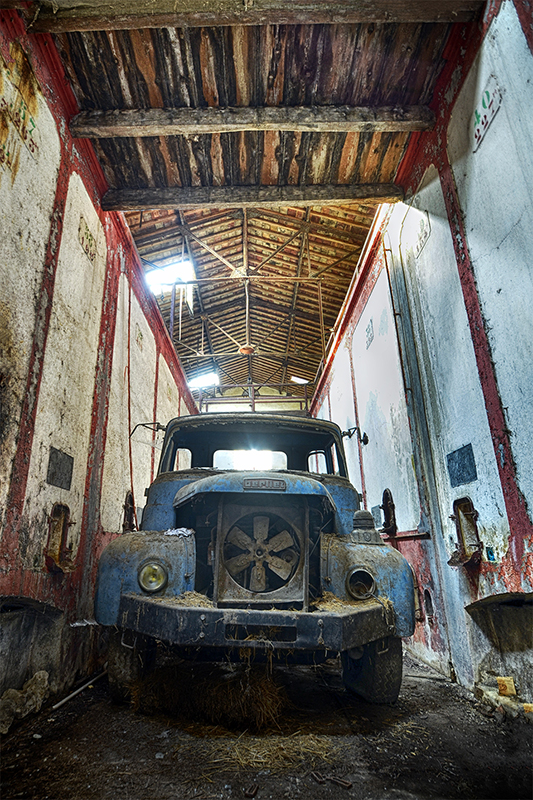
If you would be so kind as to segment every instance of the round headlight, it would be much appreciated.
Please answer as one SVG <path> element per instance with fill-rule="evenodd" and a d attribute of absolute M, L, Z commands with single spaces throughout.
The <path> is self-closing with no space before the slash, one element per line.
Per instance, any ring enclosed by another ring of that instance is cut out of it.
<path fill-rule="evenodd" d="M 375 594 L 375 582 L 373 576 L 365 569 L 361 567 L 354 567 L 348 574 L 346 580 L 346 588 L 348 592 L 354 599 L 363 600 L 368 598 Z"/>
<path fill-rule="evenodd" d="M 166 586 L 168 578 L 167 570 L 160 564 L 154 561 L 155 562 L 149 562 L 144 564 L 139 571 L 138 580 L 141 587 L 144 591 L 152 593 L 160 590 Z"/>

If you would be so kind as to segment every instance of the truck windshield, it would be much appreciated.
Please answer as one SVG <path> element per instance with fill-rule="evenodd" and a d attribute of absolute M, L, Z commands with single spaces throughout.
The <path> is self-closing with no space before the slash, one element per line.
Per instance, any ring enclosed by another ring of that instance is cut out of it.
<path fill-rule="evenodd" d="M 213 467 L 218 469 L 267 471 L 270 470 L 283 470 L 287 469 L 287 458 L 286 453 L 278 451 L 250 449 L 252 450 L 217 450 L 213 455 Z"/>
<path fill-rule="evenodd" d="M 228 470 L 293 470 L 343 476 L 347 475 L 341 440 L 334 426 L 311 420 L 299 423 L 277 419 L 272 421 L 231 418 L 227 415 L 206 419 L 192 417 L 173 420 L 167 428 L 159 473 L 188 468 L 212 468 Z M 188 458 L 184 459 L 183 455 L 186 450 Z"/>

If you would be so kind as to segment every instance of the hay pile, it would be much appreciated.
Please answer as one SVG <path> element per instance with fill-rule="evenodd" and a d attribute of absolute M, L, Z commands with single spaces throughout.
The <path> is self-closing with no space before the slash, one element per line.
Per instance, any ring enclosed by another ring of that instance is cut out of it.
<path fill-rule="evenodd" d="M 268 670 L 259 666 L 241 666 L 213 664 L 194 664 L 183 662 L 179 664 L 157 669 L 147 677 L 136 683 L 130 688 L 134 710 L 149 714 L 159 711 L 175 716 L 232 728 L 239 727 L 259 731 L 276 725 L 287 701 L 283 689 L 275 683 Z"/>
<path fill-rule="evenodd" d="M 340 600 L 338 597 L 331 592 L 324 592 L 322 596 L 316 601 L 312 605 L 315 610 L 324 612 L 331 611 L 346 611 L 350 604 L 348 602 Z"/>
<path fill-rule="evenodd" d="M 214 604 L 209 598 L 202 594 L 194 591 L 190 591 L 176 596 L 170 596 L 152 597 L 150 601 L 162 603 L 169 605 L 174 605 L 190 607 L 214 608 Z"/>
<path fill-rule="evenodd" d="M 202 762 L 220 771 L 253 770 L 267 769 L 271 771 L 281 771 L 305 766 L 307 770 L 321 764 L 331 763 L 338 758 L 340 746 L 329 737 L 297 732 L 291 736 L 274 735 L 258 736 L 244 734 L 238 737 L 221 737 L 198 740 L 194 742 L 184 742 L 177 746 L 175 754 L 181 758 L 187 758 L 190 749 L 197 761 L 201 756 Z"/>

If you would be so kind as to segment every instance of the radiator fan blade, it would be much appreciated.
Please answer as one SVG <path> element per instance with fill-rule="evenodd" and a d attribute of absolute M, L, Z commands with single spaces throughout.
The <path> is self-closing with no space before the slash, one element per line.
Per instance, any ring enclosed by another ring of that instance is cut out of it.
<path fill-rule="evenodd" d="M 271 552 L 277 553 L 282 550 L 289 548 L 293 545 L 293 540 L 291 535 L 288 530 L 284 530 L 271 538 L 267 543 L 268 549 Z"/>
<path fill-rule="evenodd" d="M 225 563 L 226 568 L 232 577 L 237 575 L 249 566 L 252 560 L 252 555 L 249 553 L 244 553 L 227 560 Z"/>
<path fill-rule="evenodd" d="M 251 571 L 250 584 L 250 591 L 255 592 L 264 592 L 266 589 L 266 574 L 265 569 L 262 563 L 256 563 Z"/>
<path fill-rule="evenodd" d="M 244 550 L 252 550 L 253 546 L 253 540 L 243 531 L 238 527 L 234 526 L 229 533 L 227 537 L 227 541 L 232 544 Z"/>

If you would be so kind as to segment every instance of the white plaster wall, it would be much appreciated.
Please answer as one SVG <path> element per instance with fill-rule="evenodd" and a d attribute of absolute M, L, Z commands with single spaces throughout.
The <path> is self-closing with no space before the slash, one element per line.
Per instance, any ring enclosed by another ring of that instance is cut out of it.
<path fill-rule="evenodd" d="M 533 113 L 533 61 L 512 2 L 507 0 L 492 23 L 484 43 L 456 103 L 448 130 L 448 153 L 464 215 L 467 238 L 493 358 L 502 404 L 505 408 L 519 484 L 533 515 L 533 450 L 530 443 L 531 411 L 533 396 L 533 271 L 531 255 L 533 247 Z M 503 95 L 501 105 L 477 151 L 473 153 L 473 116 L 491 74 L 495 77 Z"/>
<path fill-rule="evenodd" d="M 123 507 L 127 492 L 131 490 L 130 471 L 128 415 L 128 326 L 130 328 L 131 394 L 131 430 L 139 423 L 149 423 L 153 422 L 156 358 L 155 339 L 135 296 L 130 290 L 126 274 L 121 274 L 120 279 L 109 405 L 109 417 L 102 487 L 101 520 L 104 530 L 112 532 L 122 531 Z M 145 505 L 144 490 L 150 485 L 151 473 L 152 431 L 148 428 L 139 427 L 131 438 L 134 498 L 136 507 L 141 508 Z"/>
<path fill-rule="evenodd" d="M 316 408 L 314 416 L 318 419 L 328 420 L 330 419 L 329 415 L 328 404 L 328 400 L 326 395 L 321 404 Z"/>
<path fill-rule="evenodd" d="M 46 544 L 48 529 L 46 519 L 55 503 L 67 504 L 73 523 L 70 528 L 68 542 L 72 544 L 74 556 L 79 542 L 86 474 L 97 352 L 106 261 L 105 233 L 79 175 L 73 173 L 69 183 L 52 309 L 37 410 L 24 513 L 29 522 L 31 541 L 27 543 L 27 567 L 41 567 L 41 547 Z M 73 475 L 70 491 L 46 483 L 50 445 L 74 457 Z M 80 244 L 78 232 L 82 215 L 96 242 L 96 256 L 92 264 Z"/>
<path fill-rule="evenodd" d="M 156 420 L 166 426 L 169 421 L 174 418 L 180 416 L 180 402 L 179 391 L 166 360 L 162 354 L 159 356 L 159 367 L 158 390 Z M 164 432 L 161 431 L 156 434 L 155 445 L 155 471 L 157 471 L 161 453 L 164 436 Z"/>
<path fill-rule="evenodd" d="M 5 508 L 12 462 L 15 452 L 15 442 L 25 390 L 34 329 L 36 305 L 42 278 L 45 253 L 50 231 L 50 225 L 60 160 L 60 143 L 55 123 L 41 92 L 36 91 L 34 119 L 36 127 L 34 136 L 39 146 L 37 151 L 32 155 L 12 124 L 3 116 L 6 125 L 0 138 L 0 147 L 5 144 L 4 136 L 17 153 L 17 169 L 0 166 L 0 373 L 4 377 L 2 384 L 2 419 L 0 423 L 0 509 Z M 0 57 L 0 98 L 23 98 L 11 79 L 6 66 Z"/>
<path fill-rule="evenodd" d="M 119 279 L 117 306 L 117 314 L 111 377 L 109 392 L 108 421 L 103 471 L 101 502 L 101 523 L 104 531 L 121 532 L 124 515 L 123 505 L 130 486 L 129 469 L 129 442 L 127 394 L 128 379 L 127 366 L 128 298 L 129 288 L 126 275 L 122 273 Z"/>
<path fill-rule="evenodd" d="M 188 416 L 190 412 L 183 396 L 180 396 L 180 405 L 179 416 Z"/>
<path fill-rule="evenodd" d="M 344 376 L 342 380 L 334 379 L 331 384 L 330 393 L 331 413 L 332 419 L 343 431 L 347 431 L 356 425 L 355 418 L 355 410 L 351 378 L 351 369 L 349 349 L 351 345 L 351 337 L 347 337 L 340 346 L 335 356 L 335 375 Z M 343 440 L 349 476 L 350 480 L 360 493 L 362 493 L 357 434 L 350 438 L 346 436 Z"/>
<path fill-rule="evenodd" d="M 455 498 L 470 497 L 479 514 L 478 525 L 481 540 L 494 548 L 498 560 L 506 553 L 509 532 L 508 523 L 477 367 L 441 185 L 436 168 L 429 167 L 410 208 L 397 208 L 396 216 L 403 215 L 399 233 L 400 244 L 410 296 L 411 312 L 417 345 L 419 369 L 422 381 L 433 456 L 433 464 L 446 547 L 450 556 L 457 541 L 454 522 L 450 519 Z M 455 487 L 451 487 L 446 455 L 471 443 L 476 464 L 477 480 Z M 417 258 L 415 248 L 420 224 L 429 214 L 430 234 Z"/>
<path fill-rule="evenodd" d="M 427 171 L 409 208 L 402 204 L 396 207 L 389 223 L 388 239 L 398 270 L 403 268 L 409 297 L 410 313 L 417 353 L 417 365 L 424 397 L 425 415 L 431 446 L 433 473 L 436 485 L 438 508 L 433 510 L 433 544 L 438 565 L 434 565 L 435 579 L 440 574 L 443 609 L 451 635 L 449 641 L 454 668 L 460 684 L 471 686 L 474 680 L 473 663 L 477 657 L 471 638 L 472 627 L 464 610 L 471 598 L 464 569 L 450 567 L 447 562 L 457 543 L 455 524 L 450 518 L 455 498 L 470 497 L 479 514 L 478 527 L 481 540 L 494 548 L 497 559 L 505 554 L 508 531 L 507 519 L 476 362 L 442 190 L 437 170 L 432 166 Z M 446 455 L 468 444 L 472 444 L 477 470 L 477 480 L 455 487 L 451 487 Z M 492 593 L 491 576 L 480 575 L 479 596 Z M 423 246 L 419 251 L 421 231 Z"/>
<path fill-rule="evenodd" d="M 157 356 L 154 336 L 135 296 L 132 291 L 131 298 L 131 423 L 132 430 L 139 422 L 152 422 L 154 413 L 155 375 Z M 151 481 L 152 431 L 141 426 L 132 436 L 133 482 L 136 507 L 143 507 L 145 503 L 144 493 Z"/>
<path fill-rule="evenodd" d="M 369 444 L 363 447 L 363 463 L 366 487 L 368 508 L 381 505 L 383 490 L 388 487 L 391 491 L 395 502 L 397 523 L 399 531 L 416 529 L 420 519 L 420 512 L 407 413 L 393 314 L 386 271 L 383 269 L 359 320 L 353 335 L 353 358 L 358 409 L 361 429 L 368 434 Z M 367 332 L 371 324 L 373 331 L 373 338 L 367 348 Z M 346 382 L 349 377 L 340 373 L 340 380 Z"/>

